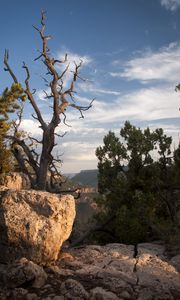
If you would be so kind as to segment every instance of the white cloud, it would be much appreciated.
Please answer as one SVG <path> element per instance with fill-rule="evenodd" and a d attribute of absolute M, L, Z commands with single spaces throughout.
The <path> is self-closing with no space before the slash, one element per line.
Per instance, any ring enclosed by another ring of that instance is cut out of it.
<path fill-rule="evenodd" d="M 83 138 L 82 136 L 78 141 L 78 136 L 76 136 L 76 141 L 63 142 L 60 148 L 63 150 L 64 154 L 62 158 L 64 162 L 62 166 L 62 170 L 70 172 L 78 172 L 83 169 L 88 169 L 88 168 L 92 169 L 97 167 L 97 159 L 95 155 L 95 150 L 99 145 L 99 141 L 98 143 L 91 140 L 93 142 L 85 141 L 87 142 L 82 142 Z"/>
<path fill-rule="evenodd" d="M 91 62 L 92 62 L 92 58 L 90 56 L 77 54 L 77 53 L 70 52 L 68 49 L 64 48 L 63 50 L 58 53 L 58 59 L 63 60 L 64 58 L 64 56 L 67 52 L 67 63 L 68 63 L 72 64 L 70 66 L 70 70 L 72 66 L 72 69 L 74 69 L 74 61 L 77 64 L 81 62 L 82 60 L 82 66 L 85 66 Z"/>
<path fill-rule="evenodd" d="M 179 7 L 180 9 L 180 0 L 159 0 L 161 1 L 161 5 L 163 6 L 168 10 L 174 11 L 178 9 Z"/>
<path fill-rule="evenodd" d="M 178 83 L 180 79 L 180 44 L 176 43 L 172 43 L 167 47 L 161 48 L 158 52 L 147 51 L 139 57 L 137 57 L 125 63 L 124 70 L 121 72 L 111 72 L 110 75 L 114 77 L 123 77 L 129 80 L 138 80 L 144 83 L 149 81 L 156 80 L 160 80 L 162 81 Z M 115 65 L 118 65 L 117 61 Z"/>
<path fill-rule="evenodd" d="M 122 93 L 118 91 L 108 90 L 110 89 L 104 89 L 95 85 L 96 84 L 92 84 L 92 83 L 88 81 L 86 82 L 80 82 L 78 85 L 82 91 L 87 93 L 88 92 L 95 94 L 104 94 L 109 95 L 118 96 Z"/>
<path fill-rule="evenodd" d="M 26 132 L 32 136 L 38 136 L 42 134 L 42 129 L 40 127 L 40 123 L 34 120 L 30 119 L 23 119 L 21 123 L 20 129 L 24 130 Z"/>
<path fill-rule="evenodd" d="M 144 88 L 137 91 L 125 94 L 116 98 L 116 100 L 109 102 L 95 100 L 93 107 L 89 111 L 85 112 L 85 119 L 79 119 L 77 114 L 73 111 L 67 112 L 67 119 L 72 126 L 71 128 L 63 127 L 63 129 L 69 131 L 71 138 L 73 135 L 75 139 L 88 141 L 90 142 L 96 140 L 96 141 L 101 137 L 110 129 L 120 128 L 120 127 L 125 120 L 149 122 L 162 119 L 168 119 L 179 118 L 180 114 L 178 109 L 180 105 L 180 96 L 170 87 L 152 88 Z"/>
<path fill-rule="evenodd" d="M 46 97 L 46 93 L 49 95 L 51 91 L 50 88 L 47 88 L 43 90 L 38 90 L 36 93 L 36 95 L 38 99 L 43 101 L 47 101 Z"/>
<path fill-rule="evenodd" d="M 110 102 L 100 101 L 95 100 L 94 103 L 93 108 L 85 113 L 85 118 L 82 122 L 75 116 L 73 111 L 68 115 L 68 119 L 73 121 L 71 123 L 75 128 L 77 123 L 81 122 L 82 126 L 85 124 L 91 128 L 95 127 L 94 123 L 95 124 L 101 124 L 101 128 L 110 128 L 113 123 L 123 121 L 127 119 L 133 120 L 152 120 L 164 118 L 170 118 L 179 117 L 179 113 L 178 109 L 180 102 L 179 94 L 177 93 L 171 88 L 163 87 L 165 88 L 153 88 L 141 89 L 135 92 L 128 93 L 118 97 L 116 100 Z"/>
<path fill-rule="evenodd" d="M 67 87 L 71 80 L 73 75 L 72 72 L 74 72 L 75 68 L 75 64 L 79 65 L 78 64 L 82 61 L 82 65 L 80 71 L 85 67 L 92 62 L 92 58 L 90 56 L 86 55 L 80 55 L 76 53 L 70 52 L 68 49 L 64 48 L 63 50 L 58 52 L 57 56 L 57 60 L 58 59 L 63 61 L 66 53 L 67 53 L 67 60 L 65 63 L 61 64 L 57 64 L 57 67 L 62 73 L 65 68 L 69 63 L 69 67 L 68 70 L 64 76 L 63 78 L 64 86 Z"/>
<path fill-rule="evenodd" d="M 93 135 L 93 139 L 96 134 L 103 132 L 108 128 L 112 128 L 112 124 L 123 122 L 128 119 L 131 120 L 152 120 L 170 118 L 176 118 L 180 117 L 180 114 L 178 109 L 180 105 L 180 95 L 174 91 L 172 87 L 163 86 L 159 87 L 143 88 L 133 92 L 123 94 L 119 96 L 114 100 L 109 101 L 109 102 L 101 100 L 94 100 L 93 107 L 84 113 L 85 117 L 84 119 L 79 119 L 79 112 L 73 109 L 67 110 L 66 115 L 66 122 L 72 126 L 68 127 L 61 123 L 59 129 L 60 130 L 71 132 L 71 134 L 78 134 L 82 136 L 87 135 L 87 137 Z"/>

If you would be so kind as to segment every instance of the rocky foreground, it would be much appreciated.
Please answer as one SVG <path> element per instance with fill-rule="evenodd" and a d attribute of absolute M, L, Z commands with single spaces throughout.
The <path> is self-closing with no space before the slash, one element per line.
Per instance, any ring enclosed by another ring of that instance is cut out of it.
<path fill-rule="evenodd" d="M 57 262 L 50 266 L 43 268 L 24 258 L 8 266 L 1 264 L 0 271 L 1 280 L 0 297 L 1 300 L 10 299 L 41 300 L 86 299 L 96 299 L 109 300 L 122 299 L 155 300 L 160 299 L 164 300 L 171 299 L 177 300 L 180 299 L 180 254 L 168 259 L 166 255 L 164 246 L 159 243 L 147 243 L 140 244 L 136 247 L 130 245 L 114 244 L 109 244 L 105 246 L 90 245 L 62 251 Z"/>
<path fill-rule="evenodd" d="M 6 179 L 0 187 L 0 300 L 61 300 L 72 299 L 112 300 L 119 299 L 158 300 L 180 300 L 180 242 L 176 242 L 176 246 L 167 253 L 163 244 L 159 243 L 152 243 L 140 244 L 136 246 L 119 244 L 109 244 L 105 246 L 90 245 L 69 249 L 65 248 L 61 249 L 63 242 L 67 240 L 71 233 L 75 215 L 75 199 L 70 195 L 61 196 L 43 192 L 30 190 L 26 182 L 19 178 L 19 174 L 15 174 Z"/>

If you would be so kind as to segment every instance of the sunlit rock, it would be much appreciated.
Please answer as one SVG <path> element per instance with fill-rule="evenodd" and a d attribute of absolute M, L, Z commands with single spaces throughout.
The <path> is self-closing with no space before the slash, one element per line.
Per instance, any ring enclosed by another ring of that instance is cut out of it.
<path fill-rule="evenodd" d="M 6 190 L 0 193 L 0 250 L 0 262 L 7 262 L 24 257 L 37 263 L 43 265 L 49 264 L 57 259 L 59 251 L 63 242 L 68 239 L 71 232 L 75 216 L 75 202 L 73 196 L 69 195 L 60 196 L 46 192 L 30 190 L 29 191 L 21 190 L 23 191 Z"/>

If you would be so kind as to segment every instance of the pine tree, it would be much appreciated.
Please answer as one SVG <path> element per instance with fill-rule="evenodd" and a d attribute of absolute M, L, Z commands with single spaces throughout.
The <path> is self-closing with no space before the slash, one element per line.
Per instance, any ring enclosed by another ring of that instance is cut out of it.
<path fill-rule="evenodd" d="M 110 223 L 108 223 L 106 234 L 102 233 L 99 236 L 101 242 L 111 242 L 134 243 L 148 241 L 155 236 L 159 238 L 159 234 L 160 228 L 173 225 L 175 221 L 174 196 L 173 190 L 175 182 L 175 173 L 176 175 L 176 183 L 179 179 L 178 169 L 179 159 L 178 150 L 176 150 L 174 160 L 171 151 L 171 145 L 172 139 L 164 134 L 163 129 L 157 129 L 151 133 L 149 128 L 142 130 L 130 124 L 130 122 L 126 122 L 120 133 L 120 138 L 116 137 L 114 133 L 110 132 L 104 138 L 104 145 L 97 148 L 96 153 L 99 161 L 98 166 L 99 171 L 98 184 L 99 195 L 96 200 L 99 207 L 99 211 L 97 215 L 98 220 L 108 220 L 109 216 L 113 216 Z"/>
<path fill-rule="evenodd" d="M 11 127 L 12 123 L 10 119 L 10 114 L 14 113 L 16 110 L 20 109 L 20 104 L 19 100 L 24 101 L 26 97 L 25 97 L 23 89 L 21 85 L 22 84 L 13 84 L 10 89 L 6 88 L 2 94 L 0 98 L 0 176 L 2 176 L 6 173 L 12 170 L 12 158 L 10 149 L 7 145 L 7 143 L 6 136 Z"/>

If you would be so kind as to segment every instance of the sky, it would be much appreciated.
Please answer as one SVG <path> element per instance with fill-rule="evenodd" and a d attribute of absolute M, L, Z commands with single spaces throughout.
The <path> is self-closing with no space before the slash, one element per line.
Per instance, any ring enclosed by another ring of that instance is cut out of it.
<path fill-rule="evenodd" d="M 98 166 L 95 154 L 96 148 L 103 144 L 103 137 L 111 130 L 118 134 L 127 119 L 134 125 L 143 128 L 148 126 L 152 129 L 162 127 L 167 135 L 173 137 L 173 145 L 177 146 L 179 141 L 180 125 L 180 93 L 175 92 L 175 87 L 180 81 L 180 0 L 55 0 L 21 1 L 0 0 L 0 22 L 1 40 L 0 55 L 1 91 L 12 83 L 8 73 L 4 71 L 3 61 L 4 49 L 9 49 L 9 63 L 20 82 L 24 82 L 25 74 L 21 63 L 25 61 L 29 68 L 31 74 L 30 87 L 36 90 L 35 97 L 45 119 L 50 120 L 52 110 L 50 101 L 44 98 L 43 90 L 48 91 L 42 79 L 46 71 L 40 61 L 33 62 L 38 55 L 38 51 L 41 47 L 41 42 L 38 33 L 31 25 L 40 26 L 40 10 L 46 11 L 46 32 L 54 38 L 48 43 L 53 57 L 61 59 L 67 53 L 71 71 L 73 67 L 73 62 L 78 63 L 82 58 L 83 64 L 79 75 L 86 80 L 78 80 L 76 87 L 76 101 L 81 105 L 87 105 L 94 98 L 93 107 L 84 113 L 85 119 L 80 118 L 79 112 L 68 108 L 66 120 L 69 126 L 65 126 L 61 123 L 56 131 L 61 134 L 68 132 L 63 138 L 57 138 L 58 145 L 54 150 L 54 154 L 60 156 L 63 162 L 62 167 L 62 173 L 74 173 L 86 169 L 94 169 Z M 40 139 L 42 133 L 38 123 L 32 117 L 33 110 L 27 100 L 24 111 L 24 117 L 21 125 L 24 130 Z M 68 86 L 73 73 L 69 72 L 66 77 L 64 84 Z"/>

